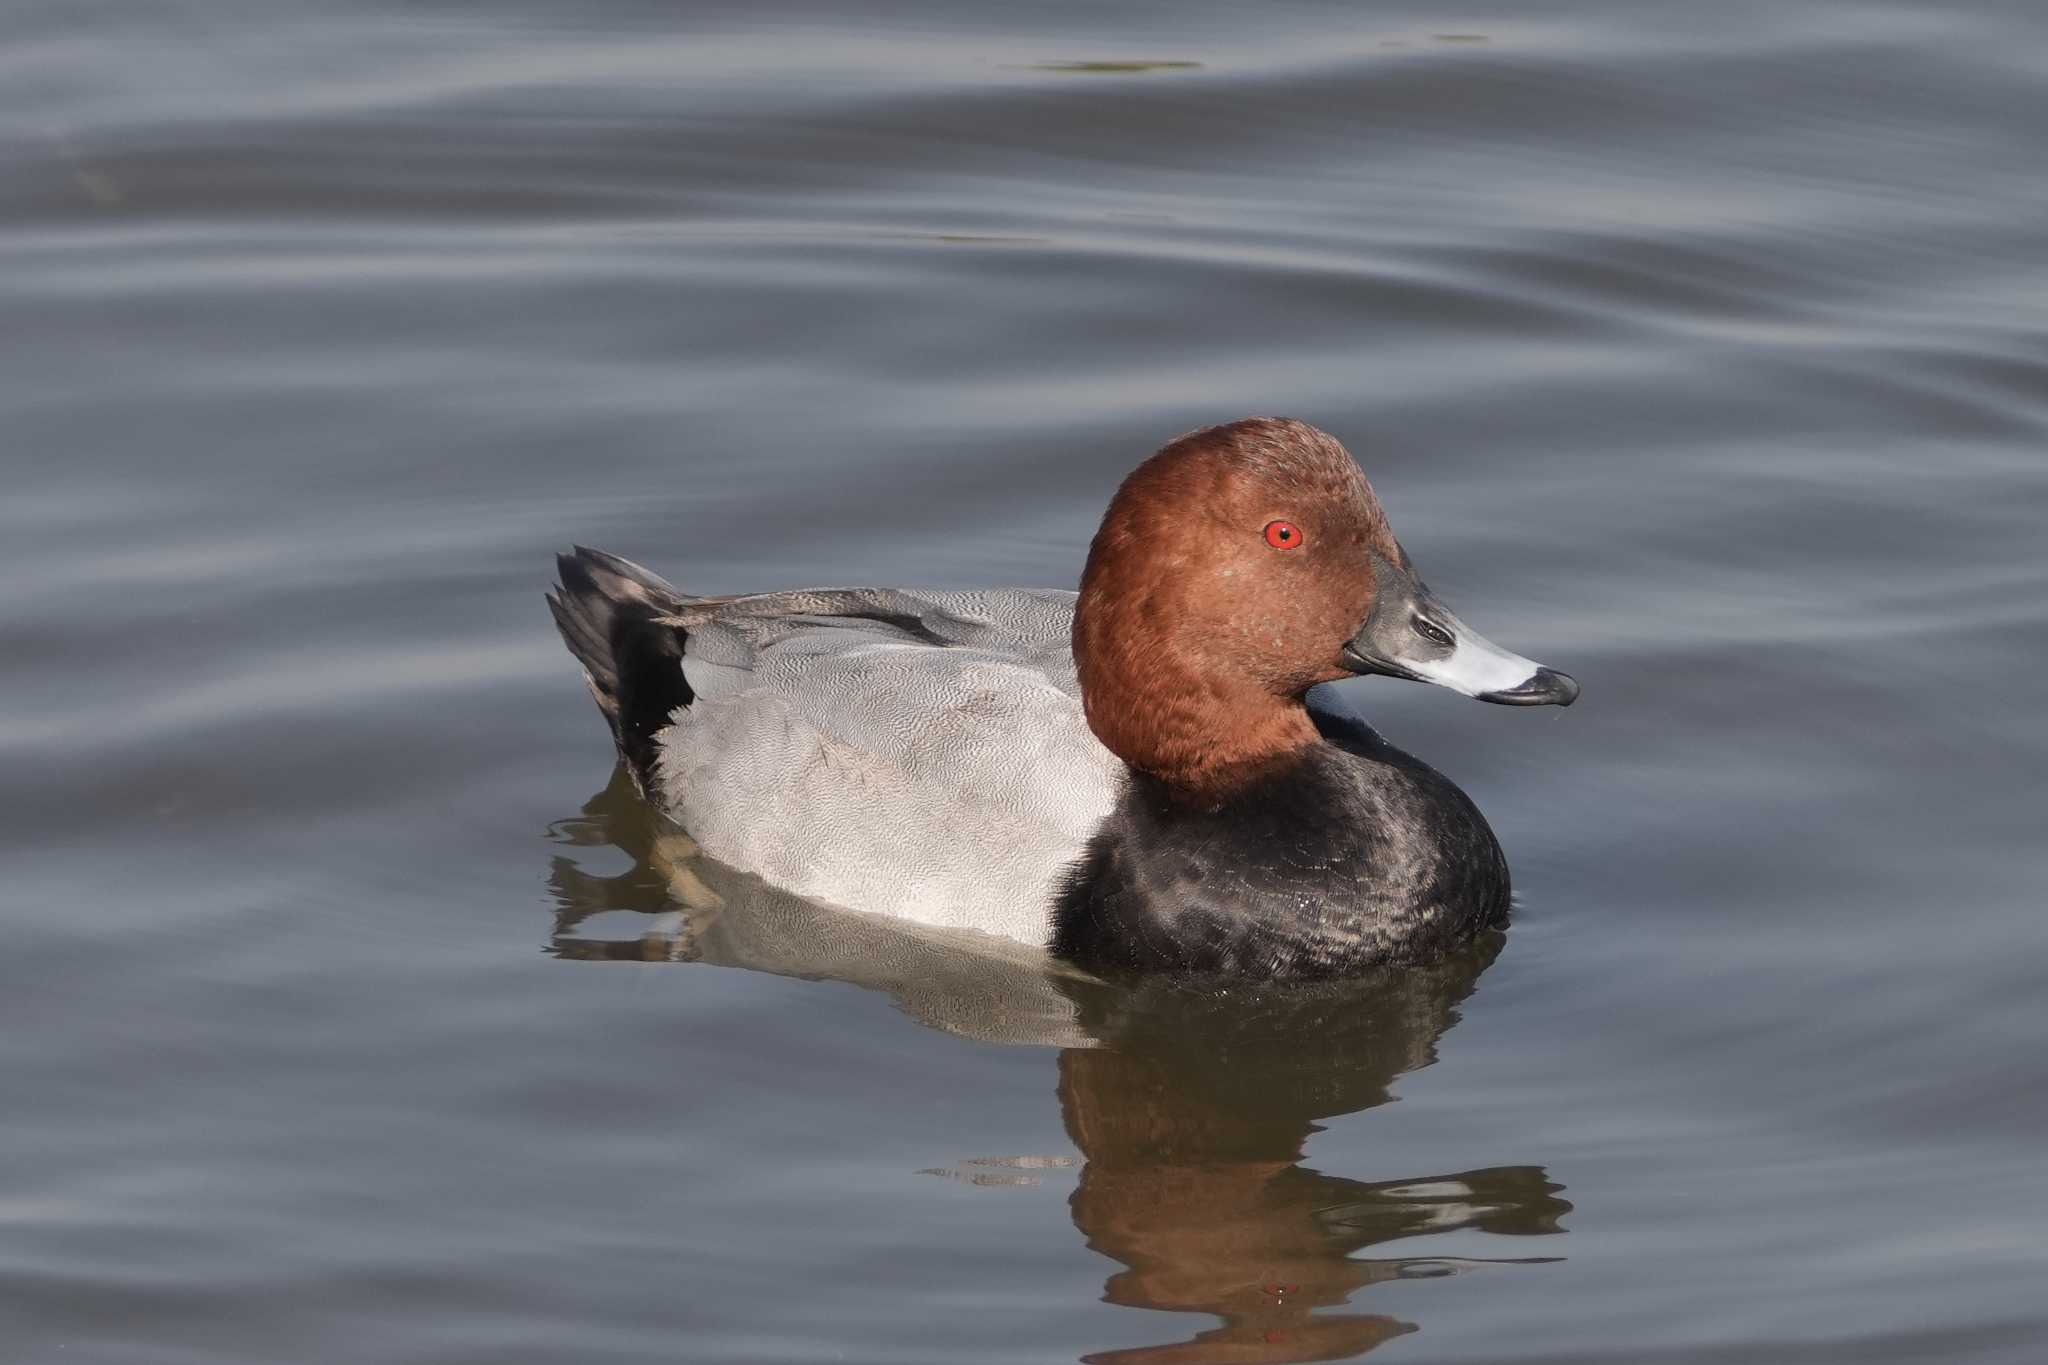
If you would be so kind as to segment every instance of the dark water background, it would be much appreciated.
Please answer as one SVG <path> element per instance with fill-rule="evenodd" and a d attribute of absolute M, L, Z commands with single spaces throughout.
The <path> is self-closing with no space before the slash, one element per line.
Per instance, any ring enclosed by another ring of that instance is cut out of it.
<path fill-rule="evenodd" d="M 1187 5 L 128 3 L 11 6 L 0 86 L 0 1350 L 7 1362 L 932 1362 L 1374 1360 L 1493 1362 L 2036 1362 L 2048 1356 L 2048 927 L 2048 725 L 2048 11 L 2015 3 Z M 837 930 L 782 906 L 691 949 L 632 805 L 604 796 L 610 748 L 540 602 L 554 549 L 576 540 L 635 556 L 702 592 L 839 582 L 1070 585 L 1107 492 L 1136 457 L 1191 425 L 1273 410 L 1316 420 L 1359 452 L 1420 568 L 1470 622 L 1586 683 L 1571 712 L 1512 712 L 1390 682 L 1354 684 L 1361 709 L 1472 792 L 1509 849 L 1522 907 L 1503 948 L 1346 995 L 1232 1002 L 1091 996 L 983 967 L 914 956 L 887 993 L 663 956 L 832 975 Z"/>

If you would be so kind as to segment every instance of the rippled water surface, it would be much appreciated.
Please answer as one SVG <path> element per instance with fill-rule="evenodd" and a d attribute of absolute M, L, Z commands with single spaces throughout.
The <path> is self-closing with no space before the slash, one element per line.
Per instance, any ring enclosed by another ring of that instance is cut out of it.
<path fill-rule="evenodd" d="M 17 5 L 0 59 L 0 1094 L 0 1355 L 12 1362 L 1038 1362 L 1051 1361 L 2036 1362 L 2046 1357 L 2048 725 L 2048 13 L 2028 3 L 1168 5 L 129 4 Z M 1346 685 L 1383 731 L 1452 774 L 1490 815 L 1515 867 L 1520 909 L 1508 935 L 1438 968 L 1344 988 L 1230 998 L 1101 991 L 971 945 L 909 941 L 668 857 L 675 850 L 609 779 L 610 746 L 540 602 L 554 550 L 578 540 L 634 556 L 701 592 L 838 582 L 1070 586 L 1109 489 L 1138 456 L 1191 425 L 1272 410 L 1316 420 L 1359 452 L 1423 572 L 1477 627 L 1586 683 L 1571 712 L 1499 710 L 1382 679 Z"/>

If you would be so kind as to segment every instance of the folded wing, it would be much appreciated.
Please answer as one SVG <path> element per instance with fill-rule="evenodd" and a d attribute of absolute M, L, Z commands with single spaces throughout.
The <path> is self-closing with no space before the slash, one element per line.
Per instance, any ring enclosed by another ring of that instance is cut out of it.
<path fill-rule="evenodd" d="M 1073 593 L 1018 590 L 943 592 L 844 588 L 686 601 L 659 620 L 682 636 L 681 667 L 692 700 L 657 737 L 659 755 L 651 791 L 712 856 L 803 895 L 845 907 L 1044 942 L 1054 886 L 1113 806 L 1123 769 L 1085 726 L 1069 649 Z"/>

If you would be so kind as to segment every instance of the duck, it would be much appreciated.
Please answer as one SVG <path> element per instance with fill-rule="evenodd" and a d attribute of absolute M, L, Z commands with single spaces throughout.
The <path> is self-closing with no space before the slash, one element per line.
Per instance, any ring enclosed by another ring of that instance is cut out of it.
<path fill-rule="evenodd" d="M 708 858 L 821 905 L 1021 942 L 1080 972 L 1109 977 L 1174 973 L 1268 980 L 1339 977 L 1388 964 L 1429 962 L 1505 922 L 1512 894 L 1505 855 L 1479 808 L 1450 779 L 1381 737 L 1330 684 L 1363 675 L 1427 682 L 1496 705 L 1572 705 L 1577 680 L 1493 644 L 1461 621 L 1420 579 L 1360 465 L 1335 437 L 1296 418 L 1256 417 L 1195 430 L 1166 443 L 1122 480 L 1094 534 L 1076 590 L 831 588 L 695 597 L 627 559 L 579 546 L 561 556 L 548 605 L 639 793 Z"/>

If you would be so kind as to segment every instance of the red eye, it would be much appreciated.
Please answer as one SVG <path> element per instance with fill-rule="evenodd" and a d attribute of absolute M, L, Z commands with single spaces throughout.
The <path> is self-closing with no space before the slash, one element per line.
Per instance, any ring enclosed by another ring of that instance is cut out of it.
<path fill-rule="evenodd" d="M 1284 520 L 1276 520 L 1267 524 L 1264 530 L 1265 540 L 1272 548 L 1285 550 L 1296 548 L 1302 544 L 1304 539 L 1302 532 L 1293 524 Z"/>

